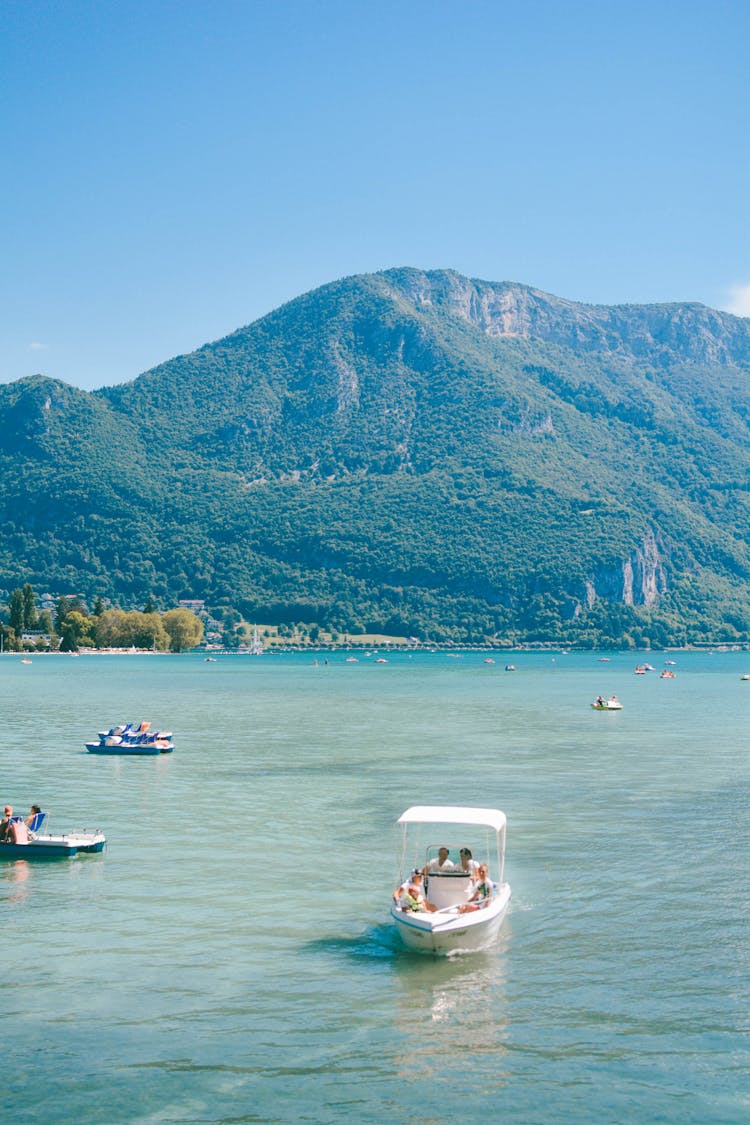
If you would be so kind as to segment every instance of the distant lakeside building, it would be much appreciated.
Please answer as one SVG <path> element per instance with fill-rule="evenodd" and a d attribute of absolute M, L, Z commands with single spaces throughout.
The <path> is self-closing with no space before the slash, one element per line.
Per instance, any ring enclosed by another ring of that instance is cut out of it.
<path fill-rule="evenodd" d="M 181 599 L 178 603 L 178 607 L 187 609 L 199 616 L 205 613 L 205 600 L 197 599 Z"/>
<path fill-rule="evenodd" d="M 40 631 L 24 631 L 21 635 L 21 643 L 37 644 L 41 641 L 48 647 L 51 645 L 51 638 L 50 634 Z"/>

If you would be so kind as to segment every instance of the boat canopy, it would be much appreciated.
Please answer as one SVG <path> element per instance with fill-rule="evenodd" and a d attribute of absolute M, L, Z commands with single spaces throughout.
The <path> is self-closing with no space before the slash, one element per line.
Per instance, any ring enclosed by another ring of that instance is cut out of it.
<path fill-rule="evenodd" d="M 402 825 L 415 824 L 451 824 L 490 827 L 500 833 L 506 826 L 506 816 L 502 811 L 495 809 L 457 806 L 413 806 L 406 810 L 395 823 Z"/>

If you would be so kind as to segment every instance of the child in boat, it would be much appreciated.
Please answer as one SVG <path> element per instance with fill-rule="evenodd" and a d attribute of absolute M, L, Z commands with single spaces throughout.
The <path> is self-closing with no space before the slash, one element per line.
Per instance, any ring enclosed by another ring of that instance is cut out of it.
<path fill-rule="evenodd" d="M 475 885 L 474 890 L 468 902 L 459 907 L 459 912 L 471 912 L 480 909 L 488 903 L 494 891 L 494 886 L 488 875 L 488 869 L 486 864 L 480 864 L 478 871 L 478 881 Z"/>
<path fill-rule="evenodd" d="M 438 908 L 424 898 L 422 882 L 423 876 L 421 869 L 414 869 L 411 878 L 397 889 L 393 895 L 394 901 L 402 910 L 418 912 L 428 911 L 433 913 Z"/>

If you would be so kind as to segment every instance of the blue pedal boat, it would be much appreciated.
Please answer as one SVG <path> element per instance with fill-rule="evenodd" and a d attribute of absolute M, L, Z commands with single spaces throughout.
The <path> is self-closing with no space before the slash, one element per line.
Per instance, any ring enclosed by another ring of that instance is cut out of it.
<path fill-rule="evenodd" d="M 172 731 L 151 730 L 149 721 L 138 723 L 128 723 L 113 727 L 106 731 L 98 731 L 97 740 L 85 743 L 87 751 L 94 754 L 113 755 L 156 755 L 174 752 Z"/>

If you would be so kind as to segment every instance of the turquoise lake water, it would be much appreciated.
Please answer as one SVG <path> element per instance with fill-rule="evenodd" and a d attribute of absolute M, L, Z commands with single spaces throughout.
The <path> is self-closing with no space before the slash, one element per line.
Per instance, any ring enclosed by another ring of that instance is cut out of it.
<path fill-rule="evenodd" d="M 0 902 L 4 1028 L 0 1105 L 24 1122 L 87 1123 L 403 1122 L 606 1123 L 746 1123 L 750 1118 L 750 758 L 748 740 L 750 654 L 650 654 L 657 671 L 636 677 L 634 655 L 513 654 L 514 673 L 476 653 L 435 653 L 347 663 L 341 654 L 219 658 L 141 656 L 1 657 L 0 682 L 4 721 L 0 749 L 0 797 L 25 813 L 33 801 L 49 810 L 53 828 L 102 827 L 109 837 L 105 854 L 46 864 L 0 862 Z M 409 955 L 399 947 L 387 912 L 397 873 L 394 820 L 412 803 L 499 806 L 508 816 L 506 875 L 514 894 L 499 944 L 489 953 L 448 960 Z M 175 754 L 156 758 L 101 758 L 83 753 L 85 739 L 112 723 L 143 718 L 175 731 Z M 625 705 L 622 713 L 595 713 L 588 704 L 596 695 L 615 692 Z M 674 681 L 658 677 L 666 658 L 676 659 Z"/>

